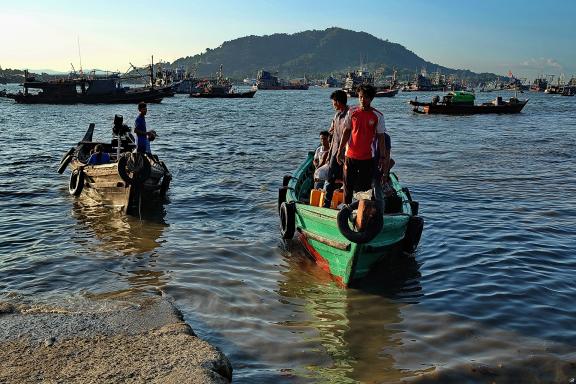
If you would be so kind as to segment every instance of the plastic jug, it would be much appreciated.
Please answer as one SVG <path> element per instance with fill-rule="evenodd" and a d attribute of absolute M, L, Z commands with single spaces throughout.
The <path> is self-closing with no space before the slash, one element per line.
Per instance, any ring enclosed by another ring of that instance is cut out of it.
<path fill-rule="evenodd" d="M 319 189 L 312 189 L 310 193 L 310 205 L 313 206 L 320 206 L 321 202 L 321 196 L 323 191 Z"/>
<path fill-rule="evenodd" d="M 332 209 L 336 209 L 343 201 L 344 199 L 343 195 L 343 191 L 342 189 L 338 189 L 334 191 L 333 196 L 331 202 L 331 207 Z"/>

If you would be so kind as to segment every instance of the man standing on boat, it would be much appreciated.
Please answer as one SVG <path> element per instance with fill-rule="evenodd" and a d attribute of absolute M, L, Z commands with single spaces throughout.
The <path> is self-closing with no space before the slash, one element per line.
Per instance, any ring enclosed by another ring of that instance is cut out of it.
<path fill-rule="evenodd" d="M 340 142 L 345 128 L 344 124 L 349 108 L 347 105 L 347 94 L 342 90 L 337 90 L 332 93 L 330 97 L 333 107 L 336 111 L 331 124 L 330 131 L 331 137 L 330 148 L 328 152 L 328 160 L 329 168 L 327 181 L 325 187 L 326 192 L 324 199 L 323 207 L 328 208 L 330 207 L 333 194 L 337 187 L 337 180 L 342 180 L 343 176 L 343 172 L 342 165 L 338 162 L 337 158 Z"/>
<path fill-rule="evenodd" d="M 390 150 L 386 146 L 386 134 L 383 114 L 370 105 L 376 93 L 375 89 L 372 85 L 362 84 L 358 89 L 359 106 L 350 109 L 344 122 L 345 127 L 339 148 L 338 162 L 343 165 L 344 185 L 344 202 L 349 205 L 352 201 L 353 193 L 372 189 L 376 165 L 383 173 L 389 169 Z M 373 158 L 378 154 L 378 159 Z"/>
<path fill-rule="evenodd" d="M 153 138 L 155 136 L 153 131 L 147 132 L 146 125 L 145 117 L 147 113 L 147 104 L 144 102 L 140 102 L 138 105 L 139 114 L 135 121 L 134 132 L 136 135 L 137 143 L 137 153 L 146 153 L 151 154 L 150 142 L 150 138 Z"/>

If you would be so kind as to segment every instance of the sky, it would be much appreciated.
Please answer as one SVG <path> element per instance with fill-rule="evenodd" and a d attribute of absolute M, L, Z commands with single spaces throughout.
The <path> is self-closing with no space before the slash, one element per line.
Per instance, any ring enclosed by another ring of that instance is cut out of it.
<path fill-rule="evenodd" d="M 214 49 L 226 41 L 250 35 L 291 34 L 306 30 L 323 30 L 332 26 L 369 33 L 381 39 L 401 44 L 425 60 L 447 67 L 505 75 L 510 71 L 517 77 L 531 79 L 543 74 L 570 77 L 576 74 L 576 29 L 574 25 L 576 0 L 360 0 L 354 1 L 328 0 L 221 0 L 217 1 L 181 0 L 160 1 L 138 0 L 101 0 L 97 2 L 58 0 L 47 1 L 31 0 L 24 1 L 0 0 L 0 64 L 1 68 L 69 70 L 82 67 L 124 72 L 133 64 L 140 67 L 149 64 L 151 59 L 171 62 L 179 58 L 202 53 L 208 48 Z"/>

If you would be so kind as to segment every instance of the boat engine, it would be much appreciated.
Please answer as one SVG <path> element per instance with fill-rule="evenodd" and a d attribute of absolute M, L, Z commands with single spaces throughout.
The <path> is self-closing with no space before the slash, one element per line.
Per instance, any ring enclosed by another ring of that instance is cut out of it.
<path fill-rule="evenodd" d="M 114 121 L 112 131 L 113 129 L 113 134 L 117 139 L 113 140 L 113 146 L 116 146 L 114 140 L 119 140 L 122 151 L 127 151 L 133 149 L 135 140 L 131 133 L 131 129 L 127 125 L 123 123 L 123 116 L 116 114 L 114 117 Z"/>
<path fill-rule="evenodd" d="M 121 115 L 115 115 L 114 118 L 113 133 L 118 136 L 124 136 L 130 132 L 130 128 L 125 124 L 123 124 L 123 116 Z"/>

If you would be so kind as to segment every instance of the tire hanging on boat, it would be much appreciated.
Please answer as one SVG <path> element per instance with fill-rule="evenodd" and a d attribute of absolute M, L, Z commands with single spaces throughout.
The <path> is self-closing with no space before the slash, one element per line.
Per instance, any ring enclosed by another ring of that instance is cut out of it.
<path fill-rule="evenodd" d="M 409 220 L 407 226 L 405 235 L 403 241 L 403 251 L 409 253 L 413 253 L 416 249 L 419 243 L 423 229 L 424 221 L 422 217 L 416 216 L 412 216 Z"/>
<path fill-rule="evenodd" d="M 65 170 L 72 159 L 75 148 L 70 148 L 70 150 L 64 155 L 59 164 L 59 166 L 57 172 L 61 175 Z"/>
<path fill-rule="evenodd" d="M 353 211 L 358 208 L 359 202 L 358 200 L 349 205 L 345 205 L 339 212 L 337 216 L 337 222 L 339 230 L 344 237 L 350 241 L 359 244 L 363 244 L 372 240 L 381 230 L 383 226 L 383 216 L 380 207 L 376 206 L 377 212 L 373 220 L 366 225 L 366 229 L 363 231 L 355 231 L 350 228 L 350 219 Z"/>
<path fill-rule="evenodd" d="M 83 189 L 84 185 L 84 174 L 83 169 L 79 168 L 73 170 L 70 176 L 69 183 L 69 193 L 74 196 L 79 196 L 81 193 Z"/>
<path fill-rule="evenodd" d="M 409 202 L 411 208 L 412 216 L 417 216 L 419 212 L 419 202 L 410 200 L 412 201 Z"/>
<path fill-rule="evenodd" d="M 280 206 L 280 213 L 279 211 L 280 218 L 281 234 L 283 239 L 292 239 L 294 235 L 295 231 L 295 215 L 296 211 L 294 202 L 283 202 Z"/>
<path fill-rule="evenodd" d="M 160 164 L 164 170 L 164 173 L 160 189 L 160 195 L 161 197 L 165 197 L 169 188 L 172 177 L 167 167 L 163 161 L 161 161 Z"/>
<path fill-rule="evenodd" d="M 285 175 L 283 176 L 283 180 L 282 184 L 283 186 L 287 186 L 289 182 L 293 177 L 290 175 Z"/>
<path fill-rule="evenodd" d="M 404 192 L 407 197 L 409 201 L 412 201 L 411 193 L 410 192 L 408 188 L 409 187 L 404 187 L 402 188 L 402 192 Z"/>
<path fill-rule="evenodd" d="M 124 182 L 129 185 L 141 185 L 150 176 L 151 170 L 151 165 L 145 154 L 139 153 L 125 153 L 120 158 L 117 165 L 118 173 Z"/>
<path fill-rule="evenodd" d="M 281 204 L 286 201 L 286 198 L 287 192 L 289 188 L 285 186 L 281 187 L 280 186 L 278 193 L 278 200 L 277 204 L 278 210 L 280 210 Z"/>
<path fill-rule="evenodd" d="M 419 212 L 419 202 L 413 200 L 410 192 L 408 188 L 403 186 L 402 190 L 405 194 L 408 199 L 410 205 L 411 211 L 412 216 L 417 216 Z"/>

